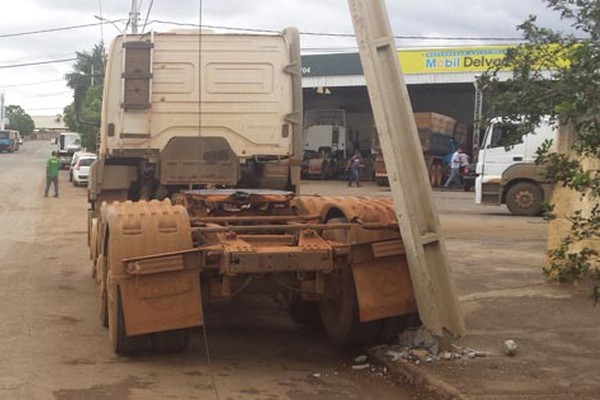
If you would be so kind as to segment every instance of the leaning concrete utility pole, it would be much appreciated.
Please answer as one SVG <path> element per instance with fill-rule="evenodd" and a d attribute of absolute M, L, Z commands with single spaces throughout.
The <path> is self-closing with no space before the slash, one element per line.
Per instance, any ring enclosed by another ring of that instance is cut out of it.
<path fill-rule="evenodd" d="M 444 242 L 440 232 L 440 227 L 412 109 L 406 85 L 402 73 L 385 5 L 383 0 L 348 0 L 360 53 L 361 60 L 393 197 L 401 234 L 406 253 L 419 313 L 423 324 L 435 335 L 441 338 L 459 336 L 465 332 L 463 319 Z"/>

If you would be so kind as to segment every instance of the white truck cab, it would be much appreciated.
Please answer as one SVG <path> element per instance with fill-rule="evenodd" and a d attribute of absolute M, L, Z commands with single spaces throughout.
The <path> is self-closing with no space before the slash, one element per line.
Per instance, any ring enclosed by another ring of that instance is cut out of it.
<path fill-rule="evenodd" d="M 475 182 L 476 204 L 495 205 L 506 204 L 510 212 L 517 215 L 539 215 L 542 211 L 542 203 L 549 198 L 550 184 L 546 181 L 544 173 L 544 166 L 535 164 L 536 152 L 544 141 L 550 139 L 556 142 L 556 129 L 546 120 L 532 133 L 524 135 L 520 141 L 507 147 L 510 135 L 516 128 L 516 123 L 505 123 L 500 117 L 492 120 L 486 131 L 482 144 L 478 153 L 476 168 L 477 177 Z"/>

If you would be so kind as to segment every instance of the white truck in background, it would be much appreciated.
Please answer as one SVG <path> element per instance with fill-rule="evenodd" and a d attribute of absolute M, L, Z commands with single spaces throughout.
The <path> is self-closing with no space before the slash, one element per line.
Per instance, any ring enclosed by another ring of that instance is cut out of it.
<path fill-rule="evenodd" d="M 74 153 L 81 150 L 81 134 L 74 132 L 61 132 L 56 144 L 58 144 L 58 156 L 60 160 L 60 166 L 64 169 L 68 169 L 71 163 L 72 159 Z"/>
<path fill-rule="evenodd" d="M 347 157 L 346 112 L 342 109 L 316 109 L 306 111 L 304 118 L 303 147 L 302 175 L 307 178 L 328 179 L 337 178 L 346 161 Z"/>
<path fill-rule="evenodd" d="M 543 210 L 543 202 L 549 199 L 551 185 L 545 178 L 545 166 L 535 164 L 536 152 L 543 142 L 552 139 L 555 144 L 557 136 L 557 130 L 546 120 L 531 133 L 523 136 L 520 142 L 507 147 L 507 139 L 516 128 L 515 123 L 505 123 L 500 117 L 492 120 L 486 131 L 482 144 L 478 153 L 476 168 L 477 177 L 475 182 L 476 204 L 499 205 L 505 204 L 512 214 L 532 216 L 540 215 Z"/>

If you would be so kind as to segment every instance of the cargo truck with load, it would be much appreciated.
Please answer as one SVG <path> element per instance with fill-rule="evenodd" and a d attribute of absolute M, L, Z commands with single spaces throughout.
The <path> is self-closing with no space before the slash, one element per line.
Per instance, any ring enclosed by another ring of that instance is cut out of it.
<path fill-rule="evenodd" d="M 430 182 L 432 187 L 437 187 L 443 185 L 443 179 L 446 174 L 444 157 L 453 152 L 458 144 L 454 137 L 456 122 L 453 118 L 440 114 L 429 112 L 415 112 L 414 116 L 429 177 Z M 374 157 L 374 179 L 379 186 L 385 186 L 389 185 L 387 172 L 383 158 L 377 134 L 374 132 L 372 143 L 372 153 Z"/>
<path fill-rule="evenodd" d="M 532 216 L 539 215 L 543 212 L 543 203 L 550 198 L 551 184 L 545 177 L 545 165 L 536 165 L 537 151 L 544 141 L 552 139 L 555 144 L 557 137 L 557 131 L 546 119 L 534 131 L 515 141 L 516 122 L 507 122 L 498 117 L 491 120 L 487 128 L 477 157 L 476 170 L 475 191 L 477 204 L 492 205 L 499 206 L 505 203 L 511 214 Z"/>
<path fill-rule="evenodd" d="M 250 286 L 288 301 L 290 312 L 297 321 L 320 320 L 332 341 L 341 344 L 365 343 L 392 338 L 417 314 L 415 298 L 392 200 L 299 195 L 302 148 L 302 95 L 298 30 L 291 28 L 277 35 L 226 34 L 187 31 L 120 36 L 110 45 L 106 69 L 97 162 L 90 167 L 89 198 L 89 243 L 94 275 L 99 287 L 100 318 L 109 331 L 109 340 L 116 353 L 142 351 L 151 347 L 160 350 L 185 350 L 191 329 L 204 324 L 204 309 L 214 303 L 231 300 Z"/>

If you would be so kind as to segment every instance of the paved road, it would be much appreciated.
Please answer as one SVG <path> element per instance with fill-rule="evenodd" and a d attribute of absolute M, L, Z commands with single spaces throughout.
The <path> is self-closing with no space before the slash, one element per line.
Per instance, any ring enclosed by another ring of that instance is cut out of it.
<path fill-rule="evenodd" d="M 352 371 L 351 364 L 357 353 L 346 353 L 328 344 L 322 334 L 295 326 L 277 306 L 260 298 L 250 296 L 239 301 L 247 304 L 226 306 L 218 315 L 209 315 L 208 342 L 213 364 L 208 363 L 203 332 L 196 332 L 190 350 L 183 354 L 148 354 L 137 357 L 116 357 L 109 348 L 106 330 L 102 328 L 97 314 L 96 287 L 91 277 L 86 244 L 86 215 L 85 188 L 73 188 L 66 180 L 66 172 L 61 173 L 61 193 L 59 198 L 43 198 L 44 163 L 52 148 L 47 142 L 26 142 L 18 153 L 0 155 L 0 312 L 0 399 L 55 399 L 59 400 L 130 399 L 245 399 L 251 400 L 408 399 L 415 397 L 408 389 L 395 386 L 386 377 L 370 371 Z"/>

